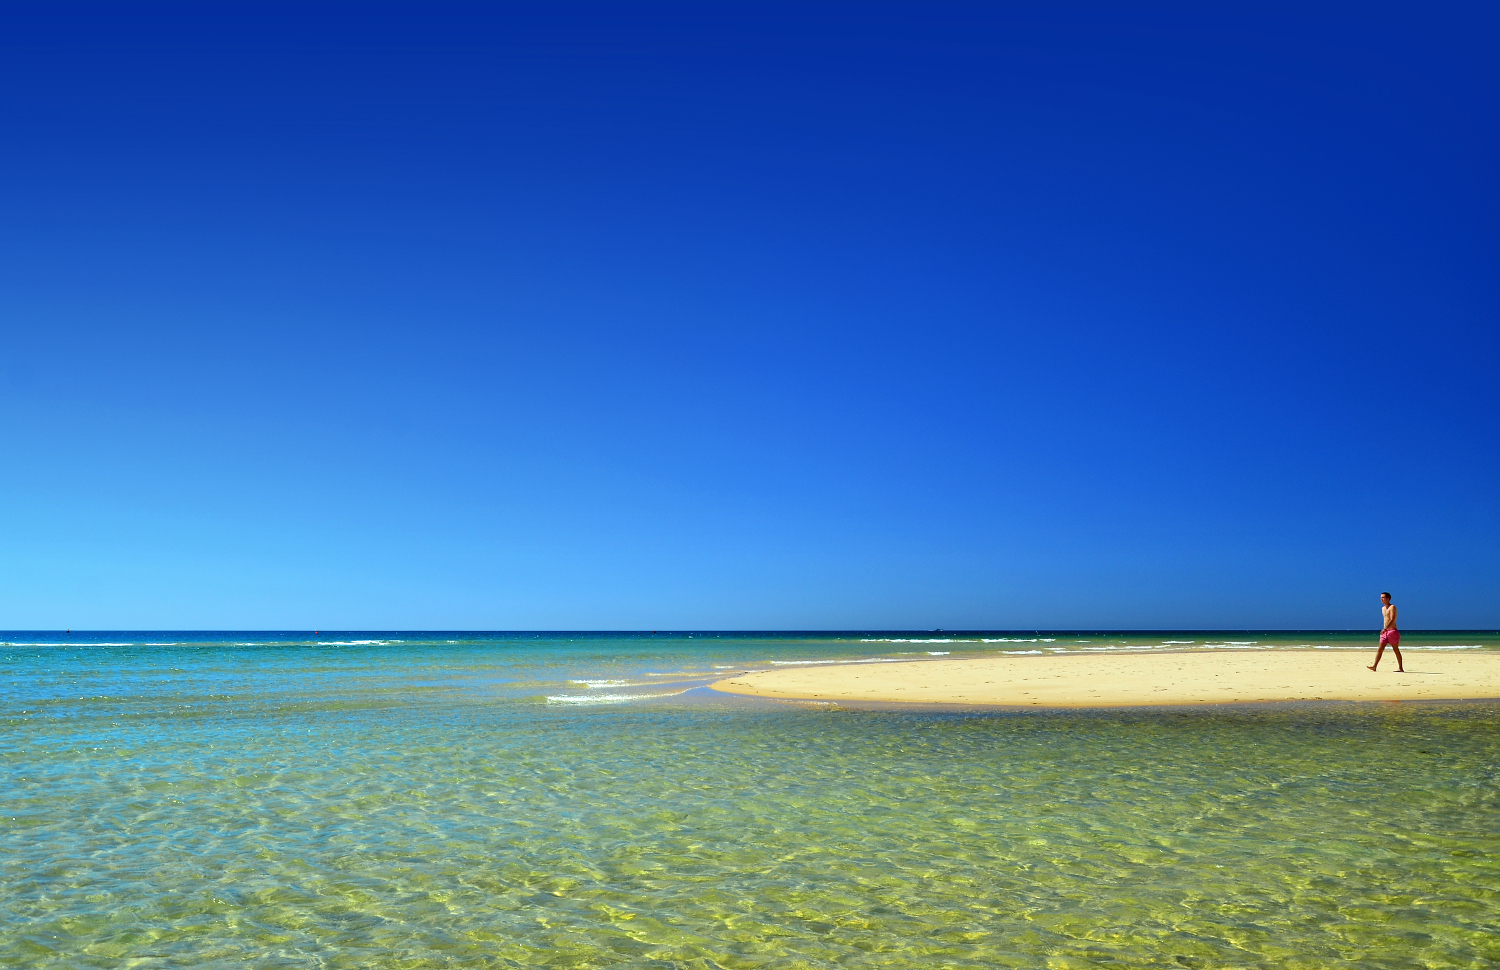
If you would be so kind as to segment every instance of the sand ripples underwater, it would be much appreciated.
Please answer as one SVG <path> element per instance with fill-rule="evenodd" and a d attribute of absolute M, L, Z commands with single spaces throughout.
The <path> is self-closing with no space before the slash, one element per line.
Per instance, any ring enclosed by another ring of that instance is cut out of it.
<path fill-rule="evenodd" d="M 355 658 L 287 649 L 248 678 L 234 654 L 120 654 L 85 670 L 65 658 L 9 653 L 0 750 L 0 967 L 910 967 L 914 966 L 1479 967 L 1500 962 L 1500 711 L 1494 704 L 1294 706 L 1209 712 L 967 714 L 829 710 L 682 695 L 598 706 L 544 702 L 574 678 L 577 693 L 634 691 L 658 656 L 617 666 L 591 660 L 508 665 L 504 677 L 457 646 L 413 656 L 387 644 L 366 644 Z"/>

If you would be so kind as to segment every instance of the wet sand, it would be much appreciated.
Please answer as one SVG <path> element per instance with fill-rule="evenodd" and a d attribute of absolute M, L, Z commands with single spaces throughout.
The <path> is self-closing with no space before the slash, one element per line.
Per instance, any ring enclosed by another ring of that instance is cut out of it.
<path fill-rule="evenodd" d="M 752 672 L 717 682 L 711 687 L 722 692 L 785 699 L 1072 708 L 1300 701 L 1445 700 L 1500 698 L 1500 653 L 1488 651 L 1406 651 L 1406 673 L 1399 673 L 1388 649 L 1376 673 L 1367 669 L 1375 654 L 1370 651 L 1237 651 L 1117 655 L 1018 656 L 938 661 L 834 664 Z"/>

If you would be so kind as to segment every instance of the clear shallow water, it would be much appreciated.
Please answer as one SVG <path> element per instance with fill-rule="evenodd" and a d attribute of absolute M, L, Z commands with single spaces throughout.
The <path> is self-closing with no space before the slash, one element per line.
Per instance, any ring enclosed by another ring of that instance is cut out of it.
<path fill-rule="evenodd" d="M 785 636 L 130 635 L 0 647 L 0 966 L 564 967 L 1257 966 L 1481 967 L 1500 962 L 1500 705 L 1324 705 L 1151 712 L 985 714 L 848 711 L 723 699 L 696 686 L 729 669 L 757 669 L 777 660 L 906 658 L 890 648 L 940 635 Z M 1373 636 L 1234 636 L 1269 648 L 1366 647 Z M 1093 636 L 1085 646 L 1179 648 L 1172 640 L 1227 642 L 1225 635 Z M 1015 634 L 998 643 L 914 644 L 923 653 L 1015 649 Z M 1494 633 L 1434 637 L 1425 645 L 1500 648 Z M 2 633 L 13 644 L 70 640 Z"/>

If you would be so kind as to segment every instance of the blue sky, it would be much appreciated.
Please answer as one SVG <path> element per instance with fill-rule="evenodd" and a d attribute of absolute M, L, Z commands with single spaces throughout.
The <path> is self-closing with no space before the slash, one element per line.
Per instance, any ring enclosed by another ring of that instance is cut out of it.
<path fill-rule="evenodd" d="M 0 627 L 389 629 L 1378 627 L 1377 592 L 1392 589 L 1409 628 L 1500 626 L 1500 444 L 1496 21 L 1475 8 L 1166 7 L 863 5 L 583 7 L 6 8 L 0 40 L 0 334 L 0 423 L 8 469 L 0 481 Z"/>

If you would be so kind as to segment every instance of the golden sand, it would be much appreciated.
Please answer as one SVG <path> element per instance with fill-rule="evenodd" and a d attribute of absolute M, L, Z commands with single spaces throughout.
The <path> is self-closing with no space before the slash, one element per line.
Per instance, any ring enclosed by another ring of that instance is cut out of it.
<path fill-rule="evenodd" d="M 1406 652 L 1406 673 L 1399 673 L 1389 650 L 1375 673 L 1366 668 L 1375 651 L 1329 651 L 1176 652 L 1171 654 L 1014 656 L 955 660 L 821 665 L 747 673 L 712 684 L 719 691 L 772 698 L 842 701 L 902 702 L 1023 707 L 1103 707 L 1329 700 L 1361 701 L 1500 698 L 1500 653 L 1486 651 Z"/>

